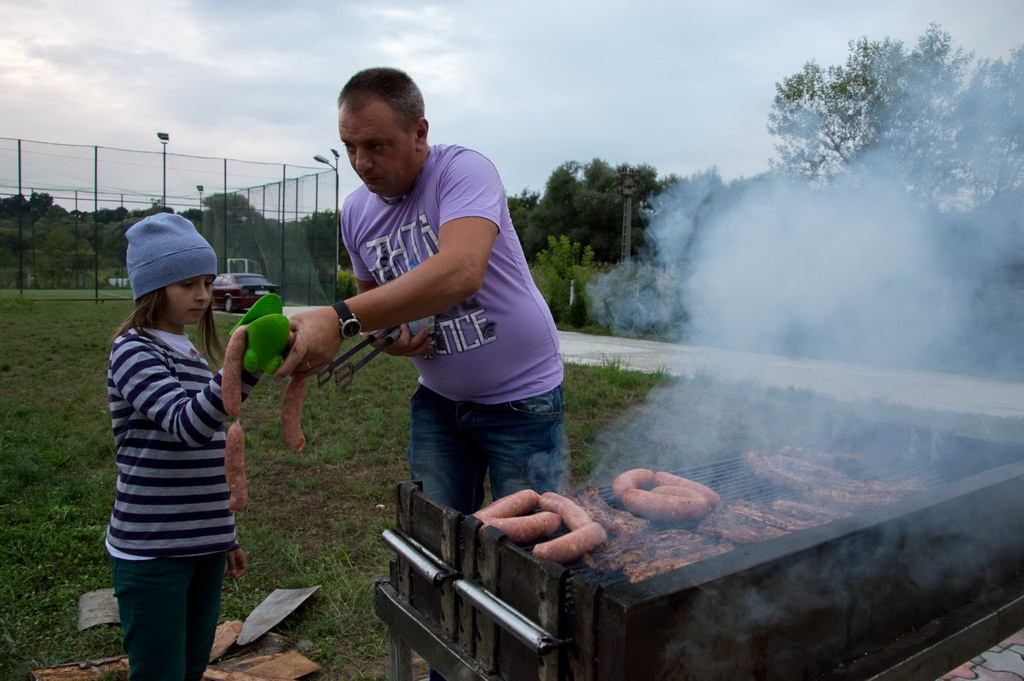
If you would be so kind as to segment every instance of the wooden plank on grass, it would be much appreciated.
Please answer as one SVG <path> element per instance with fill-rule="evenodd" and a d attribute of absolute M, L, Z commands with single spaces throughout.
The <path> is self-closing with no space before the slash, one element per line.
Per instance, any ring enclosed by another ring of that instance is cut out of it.
<path fill-rule="evenodd" d="M 203 681 L 289 681 L 285 679 L 276 679 L 272 677 L 258 676 L 245 671 L 229 670 L 214 666 L 208 666 L 202 677 Z"/>
<path fill-rule="evenodd" d="M 290 651 L 276 656 L 272 659 L 250 667 L 245 671 L 260 676 L 288 679 L 296 679 L 320 670 L 320 666 L 310 660 L 297 651 Z"/>
<path fill-rule="evenodd" d="M 117 658 L 71 663 L 30 670 L 29 677 L 31 681 L 95 681 L 108 674 L 120 674 L 117 678 L 126 678 L 129 669 L 126 655 Z"/>
<path fill-rule="evenodd" d="M 235 642 L 244 625 L 240 620 L 226 621 L 217 627 L 209 661 L 211 663 L 215 662 L 223 656 Z"/>
<path fill-rule="evenodd" d="M 101 624 L 112 624 L 120 622 L 117 602 L 113 595 L 113 588 L 104 588 L 83 594 L 79 598 L 79 606 L 77 627 L 79 631 Z"/>

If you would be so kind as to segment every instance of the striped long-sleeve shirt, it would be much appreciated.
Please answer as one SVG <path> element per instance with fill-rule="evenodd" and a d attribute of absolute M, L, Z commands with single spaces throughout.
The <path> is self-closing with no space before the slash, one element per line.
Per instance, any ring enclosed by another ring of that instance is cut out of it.
<path fill-rule="evenodd" d="M 108 369 L 108 396 L 119 471 L 114 506 L 107 532 L 107 542 L 118 551 L 141 557 L 185 557 L 238 548 L 233 515 L 228 508 L 229 493 L 224 472 L 225 434 L 223 423 L 228 417 L 223 410 L 220 373 L 214 376 L 203 358 L 189 359 L 157 341 L 130 330 L 113 341 Z M 243 397 L 247 396 L 260 376 L 243 371 Z"/>

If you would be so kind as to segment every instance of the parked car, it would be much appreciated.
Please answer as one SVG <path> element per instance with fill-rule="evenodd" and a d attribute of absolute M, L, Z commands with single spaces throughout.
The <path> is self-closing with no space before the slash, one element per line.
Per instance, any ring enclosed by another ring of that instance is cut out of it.
<path fill-rule="evenodd" d="M 281 287 L 271 282 L 261 274 L 251 273 L 224 273 L 217 275 L 213 283 L 213 309 L 221 309 L 227 312 L 243 311 L 248 309 L 261 297 L 269 293 L 281 294 Z"/>

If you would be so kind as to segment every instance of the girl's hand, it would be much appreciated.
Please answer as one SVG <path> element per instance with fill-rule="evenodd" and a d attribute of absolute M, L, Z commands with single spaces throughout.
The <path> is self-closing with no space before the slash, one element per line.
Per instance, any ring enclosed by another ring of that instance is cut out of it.
<path fill-rule="evenodd" d="M 249 566 L 247 557 L 243 549 L 238 548 L 228 552 L 225 570 L 225 575 L 238 580 L 248 572 Z"/>

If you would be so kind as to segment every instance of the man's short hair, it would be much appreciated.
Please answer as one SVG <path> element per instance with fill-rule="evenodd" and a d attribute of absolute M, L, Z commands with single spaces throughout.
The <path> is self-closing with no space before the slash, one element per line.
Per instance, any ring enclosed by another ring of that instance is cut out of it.
<path fill-rule="evenodd" d="M 389 67 L 373 67 L 361 71 L 352 76 L 340 92 L 338 99 L 338 109 L 343 107 L 352 112 L 356 112 L 375 100 L 382 100 L 397 114 L 399 119 L 406 127 L 411 129 L 419 119 L 424 117 L 425 108 L 422 93 L 410 76 L 400 69 Z"/>

